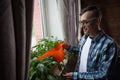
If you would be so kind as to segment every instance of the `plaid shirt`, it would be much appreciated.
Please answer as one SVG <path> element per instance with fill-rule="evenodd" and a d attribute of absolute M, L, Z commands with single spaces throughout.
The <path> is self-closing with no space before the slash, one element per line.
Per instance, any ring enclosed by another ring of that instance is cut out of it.
<path fill-rule="evenodd" d="M 77 62 L 75 70 L 75 72 L 73 72 L 72 79 L 75 80 L 85 79 L 86 80 L 107 80 L 108 75 L 109 76 L 111 69 L 110 69 L 112 65 L 113 58 L 115 54 L 117 51 L 117 46 L 114 40 L 108 36 L 102 31 L 99 35 L 96 36 L 98 37 L 93 38 L 91 44 L 88 55 L 87 64 L 87 72 L 77 72 L 79 71 L 80 59 L 82 48 L 84 44 L 85 43 L 88 36 L 84 35 L 81 39 L 79 44 L 78 47 L 72 46 L 70 46 L 69 51 L 73 52 L 74 53 L 79 53 Z"/>

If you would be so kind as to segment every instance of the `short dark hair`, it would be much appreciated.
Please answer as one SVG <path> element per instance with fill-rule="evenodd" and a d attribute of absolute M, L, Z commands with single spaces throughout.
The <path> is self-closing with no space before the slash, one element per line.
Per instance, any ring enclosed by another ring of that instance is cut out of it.
<path fill-rule="evenodd" d="M 93 15 L 95 17 L 101 17 L 101 13 L 100 8 L 94 5 L 90 6 L 88 6 L 81 11 L 80 15 L 81 15 L 88 11 L 93 11 L 94 12 Z"/>

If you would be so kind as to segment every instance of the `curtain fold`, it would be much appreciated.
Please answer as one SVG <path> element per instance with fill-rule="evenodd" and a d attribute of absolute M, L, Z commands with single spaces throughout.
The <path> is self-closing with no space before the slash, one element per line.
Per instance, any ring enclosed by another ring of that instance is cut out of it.
<path fill-rule="evenodd" d="M 33 21 L 33 12 L 34 0 L 26 0 L 26 42 L 27 40 L 26 45 L 26 55 L 25 62 L 26 60 L 25 69 L 25 79 L 23 80 L 28 80 L 28 75 L 29 65 L 30 55 L 31 41 L 32 28 L 33 24 L 32 25 Z"/>
<path fill-rule="evenodd" d="M 28 74 L 29 64 L 30 50 L 31 40 L 32 24 L 33 6 L 33 0 L 0 0 L 0 44 L 1 42 L 0 51 L 0 70 L 0 80 L 27 80 Z"/>
<path fill-rule="evenodd" d="M 79 37 L 78 33 L 80 33 L 78 29 L 79 29 L 79 22 L 78 24 L 79 18 L 80 8 L 81 4 L 80 6 L 80 0 L 63 0 L 66 8 L 65 7 L 66 11 L 67 16 L 68 14 L 66 21 L 67 22 L 66 25 L 67 23 L 65 30 L 65 34 L 67 34 L 66 39 L 68 43 L 72 45 L 76 45 L 77 47 L 78 43 L 78 37 Z M 71 59 L 69 58 L 67 63 L 66 66 L 67 67 L 69 68 L 65 69 L 64 68 L 63 74 L 65 72 L 69 72 L 74 71 L 75 66 L 77 58 L 77 55 L 74 55 L 74 60 L 73 58 Z"/>
<path fill-rule="evenodd" d="M 15 42 L 15 38 L 14 31 L 13 22 L 12 13 L 11 0 L 0 0 L 0 80 L 15 80 L 16 78 L 16 56 L 15 52 L 16 54 Z"/>
<path fill-rule="evenodd" d="M 65 27 L 67 27 L 65 32 L 68 32 L 66 33 L 67 35 L 67 39 L 68 43 L 73 45 L 77 45 L 78 41 L 78 30 L 79 24 L 78 23 L 79 19 L 79 15 L 80 11 L 79 8 L 80 10 L 79 5 L 80 7 L 79 2 L 81 1 L 77 0 L 63 0 L 66 8 L 67 16 L 68 14 L 67 21 L 67 26 Z"/>

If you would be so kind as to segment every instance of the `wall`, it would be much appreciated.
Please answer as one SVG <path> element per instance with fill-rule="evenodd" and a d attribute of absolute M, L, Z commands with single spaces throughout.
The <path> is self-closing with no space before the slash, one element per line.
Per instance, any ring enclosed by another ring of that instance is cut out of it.
<path fill-rule="evenodd" d="M 36 44 L 43 36 L 42 22 L 41 17 L 41 13 L 40 4 L 40 0 L 34 0 L 34 5 L 33 18 L 33 28 L 32 41 L 32 46 L 36 45 Z"/>

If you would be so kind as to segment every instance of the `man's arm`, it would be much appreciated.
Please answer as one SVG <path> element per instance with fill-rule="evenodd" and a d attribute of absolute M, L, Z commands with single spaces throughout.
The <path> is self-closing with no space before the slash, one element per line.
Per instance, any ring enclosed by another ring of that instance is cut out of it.
<path fill-rule="evenodd" d="M 70 52 L 74 53 L 78 53 L 79 51 L 79 47 L 73 46 L 69 46 L 69 48 L 67 50 Z"/>

